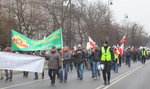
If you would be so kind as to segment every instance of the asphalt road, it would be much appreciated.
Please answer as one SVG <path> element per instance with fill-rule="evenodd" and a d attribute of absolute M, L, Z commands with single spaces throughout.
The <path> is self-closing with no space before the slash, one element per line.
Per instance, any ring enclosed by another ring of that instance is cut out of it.
<path fill-rule="evenodd" d="M 149 85 L 150 80 L 149 75 L 150 77 L 150 61 L 146 61 L 148 62 L 144 65 L 143 65 L 140 63 L 132 63 L 131 68 L 128 68 L 124 63 L 120 69 L 119 67 L 119 73 L 117 74 L 112 71 L 111 84 L 106 86 L 103 85 L 103 82 L 102 75 L 100 80 L 93 80 L 91 77 L 91 72 L 87 70 L 84 71 L 84 79 L 82 80 L 77 80 L 76 78 L 76 74 L 75 70 L 71 72 L 69 72 L 69 77 L 67 83 L 59 83 L 59 82 L 57 79 L 54 87 L 53 88 L 50 84 L 50 81 L 48 75 L 47 76 L 47 71 L 45 71 L 45 79 L 33 80 L 34 76 L 34 73 L 30 73 L 28 78 L 24 78 L 23 79 L 22 74 L 17 74 L 13 76 L 13 81 L 8 81 L 0 80 L 0 89 L 150 89 L 150 83 Z M 40 74 L 39 77 L 41 78 Z"/>

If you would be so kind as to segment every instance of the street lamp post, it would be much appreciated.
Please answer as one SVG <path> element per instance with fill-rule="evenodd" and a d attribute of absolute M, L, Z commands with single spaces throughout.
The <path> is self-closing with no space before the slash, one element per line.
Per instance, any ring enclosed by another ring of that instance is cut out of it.
<path fill-rule="evenodd" d="M 107 29 L 108 27 L 107 31 L 108 29 L 106 40 L 109 41 L 109 36 L 110 24 L 110 5 L 114 5 L 113 4 L 112 0 L 108 0 L 108 20 L 106 21 L 108 21 L 107 25 L 108 25 Z"/>

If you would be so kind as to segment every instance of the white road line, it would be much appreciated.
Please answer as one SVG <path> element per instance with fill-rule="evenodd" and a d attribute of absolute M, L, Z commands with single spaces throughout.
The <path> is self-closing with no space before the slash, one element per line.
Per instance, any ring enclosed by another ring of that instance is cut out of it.
<path fill-rule="evenodd" d="M 131 72 L 139 68 L 137 67 L 121 75 L 116 78 L 115 78 L 109 82 L 111 82 L 111 83 L 121 78 Z M 101 88 L 106 86 L 107 85 L 102 85 L 96 88 L 97 89 L 101 89 Z"/>
<path fill-rule="evenodd" d="M 109 85 L 103 88 L 103 89 L 107 89 L 118 82 L 123 79 L 129 75 L 130 75 L 140 69 L 142 66 L 141 66 L 136 69 L 130 72 L 121 78 L 117 80 Z"/>
<path fill-rule="evenodd" d="M 32 81 L 23 83 L 10 86 L 1 88 L 0 89 L 7 89 L 20 86 L 29 84 L 42 81 L 47 80 L 50 78 L 46 78 L 48 79 L 44 79 Z"/>

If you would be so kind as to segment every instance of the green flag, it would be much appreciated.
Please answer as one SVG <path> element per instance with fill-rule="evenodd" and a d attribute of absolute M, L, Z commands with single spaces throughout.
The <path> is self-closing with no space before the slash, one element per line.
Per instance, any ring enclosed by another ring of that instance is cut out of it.
<path fill-rule="evenodd" d="M 62 29 L 59 29 L 53 33 L 46 38 L 42 40 L 33 40 L 13 30 L 11 32 L 12 36 L 11 47 L 12 45 L 12 50 L 25 51 L 30 51 L 45 50 L 50 50 L 52 46 L 56 46 L 56 48 L 60 48 L 60 50 L 63 46 L 62 35 Z"/>

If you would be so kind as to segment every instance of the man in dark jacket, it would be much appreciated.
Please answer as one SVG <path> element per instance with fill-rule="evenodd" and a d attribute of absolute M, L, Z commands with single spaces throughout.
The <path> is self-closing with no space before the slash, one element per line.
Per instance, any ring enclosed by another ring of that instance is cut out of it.
<path fill-rule="evenodd" d="M 55 79 L 58 69 L 60 69 L 62 65 L 62 60 L 59 53 L 57 52 L 55 46 L 53 46 L 51 52 L 47 55 L 46 59 L 49 61 L 48 66 L 48 70 L 49 68 L 48 73 L 51 81 L 51 85 L 54 86 L 55 82 Z"/>
<path fill-rule="evenodd" d="M 102 70 L 104 82 L 104 85 L 108 84 L 109 85 L 110 84 L 111 70 L 111 62 L 114 58 L 114 55 L 112 50 L 110 46 L 108 46 L 108 42 L 106 41 L 105 41 L 103 46 L 100 51 L 100 55 L 101 61 L 104 65 L 104 69 Z M 107 78 L 106 76 L 107 74 Z"/>
<path fill-rule="evenodd" d="M 76 66 L 77 72 L 77 79 L 78 79 L 82 80 L 83 78 L 83 64 L 85 59 L 84 56 L 85 58 L 85 53 L 82 48 L 81 45 L 79 45 L 77 50 L 75 52 L 74 57 L 75 57 L 74 61 Z"/>
<path fill-rule="evenodd" d="M 64 51 L 63 51 L 63 69 L 61 69 L 61 71 L 60 71 L 60 83 L 63 82 L 64 79 L 64 82 L 67 82 L 67 78 L 68 78 L 68 72 L 69 72 L 69 64 L 71 60 L 71 53 L 69 52 L 69 48 L 67 46 L 64 48 Z M 65 72 L 63 73 L 63 72 Z M 64 75 L 63 75 L 64 74 Z M 64 77 L 63 77 L 64 76 Z"/>
<path fill-rule="evenodd" d="M 126 57 L 126 63 L 130 69 L 131 63 L 131 61 L 132 53 L 130 48 L 128 48 L 125 55 Z"/>

